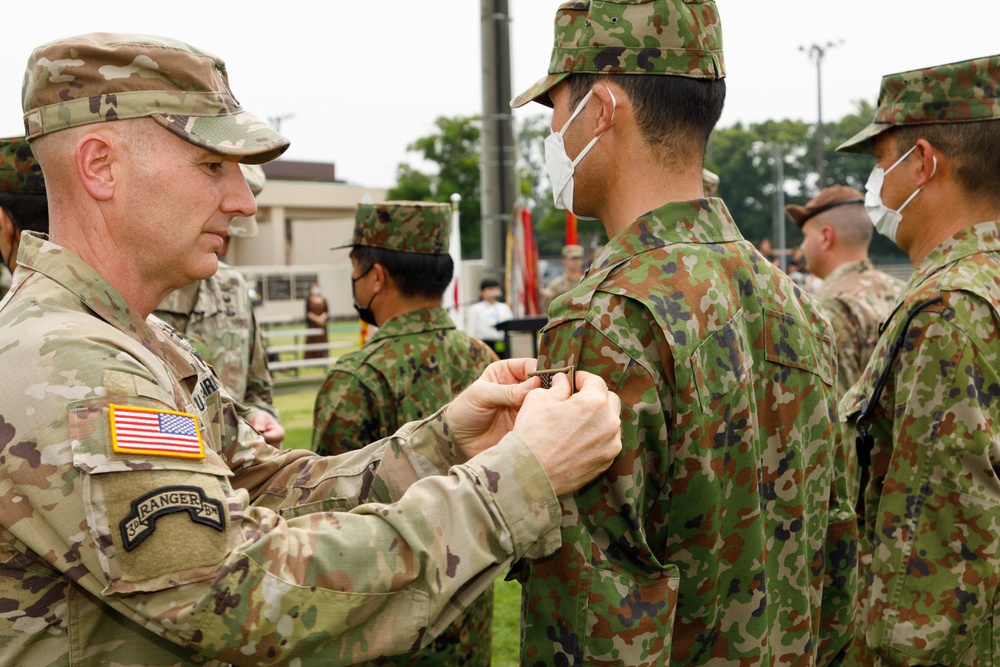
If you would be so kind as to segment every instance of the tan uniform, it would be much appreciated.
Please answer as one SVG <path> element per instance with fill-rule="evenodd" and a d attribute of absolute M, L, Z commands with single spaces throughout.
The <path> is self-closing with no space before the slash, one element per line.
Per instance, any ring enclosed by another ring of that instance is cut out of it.
<path fill-rule="evenodd" d="M 100 274 L 67 250 L 37 236 L 25 236 L 13 288 L 0 306 L 0 366 L 7 375 L 0 387 L 0 593 L 0 660 L 10 665 L 212 665 L 222 663 L 285 665 L 341 665 L 404 651 L 442 631 L 513 558 L 549 553 L 558 546 L 558 504 L 539 462 L 514 434 L 460 466 L 442 411 L 376 445 L 342 457 L 320 457 L 304 450 L 279 450 L 267 445 L 243 420 L 209 368 L 157 319 L 142 320 Z"/>
<path fill-rule="evenodd" d="M 879 338 L 879 327 L 888 317 L 903 286 L 903 282 L 877 269 L 869 259 L 860 261 L 843 264 L 827 276 L 817 297 L 831 321 L 836 339 L 838 366 L 837 389 L 841 397 L 859 380 Z"/>

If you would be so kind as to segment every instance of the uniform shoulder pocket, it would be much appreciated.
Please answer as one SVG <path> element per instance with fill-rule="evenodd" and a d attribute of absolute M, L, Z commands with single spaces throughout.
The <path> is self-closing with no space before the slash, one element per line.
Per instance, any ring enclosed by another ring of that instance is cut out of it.
<path fill-rule="evenodd" d="M 173 410 L 146 398 L 132 396 L 71 403 L 68 416 L 71 433 L 74 465 L 82 474 L 82 511 L 106 580 L 105 595 L 153 591 L 211 578 L 217 566 L 240 541 L 243 504 L 227 480 L 233 473 L 211 445 L 197 416 Z M 193 454 L 199 440 L 200 455 Z"/>

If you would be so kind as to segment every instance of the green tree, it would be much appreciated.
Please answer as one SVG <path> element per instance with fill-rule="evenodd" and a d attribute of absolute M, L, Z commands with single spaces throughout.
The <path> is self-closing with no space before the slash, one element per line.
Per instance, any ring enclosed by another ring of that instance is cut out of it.
<path fill-rule="evenodd" d="M 397 184 L 387 192 L 388 199 L 402 199 L 449 202 L 452 194 L 457 193 L 462 197 L 459 207 L 462 253 L 464 258 L 481 258 L 481 200 L 480 189 L 481 121 L 478 116 L 464 117 L 441 117 L 435 120 L 436 132 L 416 140 L 407 147 L 408 151 L 415 153 L 432 166 L 432 173 L 425 173 L 407 163 L 400 163 L 397 168 Z"/>

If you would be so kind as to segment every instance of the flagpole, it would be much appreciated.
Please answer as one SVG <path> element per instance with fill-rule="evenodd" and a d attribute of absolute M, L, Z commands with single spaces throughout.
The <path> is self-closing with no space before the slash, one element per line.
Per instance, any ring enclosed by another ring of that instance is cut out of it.
<path fill-rule="evenodd" d="M 457 328 L 464 330 L 464 313 L 461 309 L 461 280 L 462 264 L 459 205 L 462 198 L 459 193 L 454 193 L 450 196 L 451 208 L 452 206 L 449 252 L 454 262 L 453 276 L 444 296 L 444 306 Z"/>

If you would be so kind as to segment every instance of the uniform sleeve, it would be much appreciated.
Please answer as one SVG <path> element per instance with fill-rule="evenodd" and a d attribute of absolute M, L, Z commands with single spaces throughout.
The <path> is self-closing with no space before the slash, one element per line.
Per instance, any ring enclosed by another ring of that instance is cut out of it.
<path fill-rule="evenodd" d="M 890 444 L 876 439 L 871 488 L 878 488 L 878 496 L 868 494 L 866 503 L 877 499 L 877 511 L 867 513 L 872 544 L 870 585 L 867 596 L 866 646 L 887 665 L 964 664 L 968 657 L 995 653 L 993 616 L 1000 582 L 1000 562 L 996 547 L 1000 526 L 1000 435 L 997 430 L 1000 420 L 1000 331 L 990 307 L 969 294 L 945 292 L 945 301 L 936 309 L 927 308 L 914 318 L 896 366 Z"/>
<path fill-rule="evenodd" d="M 838 368 L 837 383 L 838 396 L 844 396 L 860 376 L 863 371 L 866 360 L 862 359 L 861 346 L 866 343 L 859 321 L 848 305 L 842 300 L 835 298 L 824 298 L 821 304 L 832 324 L 835 341 Z"/>
<path fill-rule="evenodd" d="M 97 402 L 77 404 L 70 413 L 80 474 L 66 491 L 82 516 L 65 520 L 88 528 L 74 577 L 101 599 L 149 631 L 210 657 L 238 664 L 347 664 L 385 654 L 397 654 L 429 641 L 486 588 L 511 559 L 551 551 L 558 543 L 558 504 L 542 468 L 523 442 L 511 434 L 495 447 L 460 465 L 443 413 L 407 426 L 389 439 L 342 457 L 320 457 L 302 450 L 278 450 L 263 443 L 228 404 L 223 415 L 228 446 L 199 460 L 149 456 L 139 468 L 119 462 L 108 449 L 108 414 Z M 130 399 L 133 406 L 159 412 L 168 407 L 142 396 Z"/>
<path fill-rule="evenodd" d="M 276 418 L 279 418 L 279 412 L 273 404 L 273 398 L 272 394 L 273 382 L 269 371 L 266 350 L 260 330 L 253 315 L 251 313 L 253 335 L 250 350 L 250 356 L 245 397 L 244 403 L 249 407 L 266 411 Z"/>
<path fill-rule="evenodd" d="M 382 385 L 378 376 L 370 377 L 365 382 L 357 372 L 341 368 L 334 368 L 328 374 L 317 395 L 314 407 L 313 451 L 322 455 L 339 454 L 359 449 L 371 442 L 384 438 L 391 434 L 391 425 L 397 423 L 397 418 L 387 419 L 382 410 L 391 409 L 391 395 Z"/>

